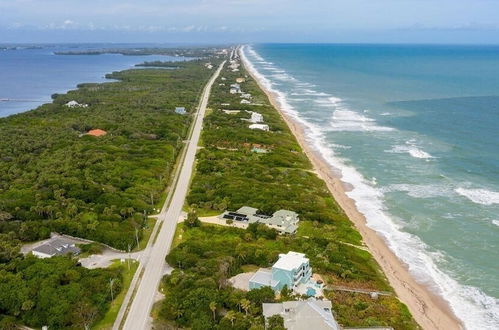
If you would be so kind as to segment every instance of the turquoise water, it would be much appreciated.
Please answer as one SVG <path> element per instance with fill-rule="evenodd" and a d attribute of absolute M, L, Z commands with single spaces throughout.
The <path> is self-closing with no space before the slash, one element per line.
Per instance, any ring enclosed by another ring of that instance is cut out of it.
<path fill-rule="evenodd" d="M 5 50 L 0 50 L 0 117 L 25 111 L 32 109 L 40 105 L 51 101 L 51 95 L 55 93 L 62 93 L 75 88 L 77 84 L 85 82 L 104 82 L 106 73 L 132 68 L 136 64 L 146 61 L 164 60 L 182 60 L 178 57 L 162 56 L 125 56 L 117 54 L 95 55 L 73 55 L 69 56 L 53 55 L 57 51 L 68 51 L 109 48 L 127 48 L 144 47 L 148 45 L 92 44 L 69 44 L 67 45 L 38 45 L 34 47 L 19 46 L 15 47 L 11 46 Z"/>
<path fill-rule="evenodd" d="M 487 46 L 287 45 L 249 45 L 244 48 L 245 56 L 265 82 L 266 86 L 276 92 L 283 108 L 306 128 L 308 142 L 342 173 L 342 179 L 354 188 L 347 194 L 355 200 L 358 208 L 367 217 L 368 225 L 384 237 L 391 248 L 409 267 L 415 278 L 446 299 L 456 314 L 469 329 L 499 329 L 499 47 Z"/>

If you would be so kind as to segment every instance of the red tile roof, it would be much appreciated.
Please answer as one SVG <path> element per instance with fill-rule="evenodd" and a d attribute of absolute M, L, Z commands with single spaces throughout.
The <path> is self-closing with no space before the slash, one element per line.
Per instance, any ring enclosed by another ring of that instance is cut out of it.
<path fill-rule="evenodd" d="M 85 134 L 97 137 L 103 136 L 107 134 L 107 132 L 103 130 L 99 129 L 94 129 L 89 131 Z"/>

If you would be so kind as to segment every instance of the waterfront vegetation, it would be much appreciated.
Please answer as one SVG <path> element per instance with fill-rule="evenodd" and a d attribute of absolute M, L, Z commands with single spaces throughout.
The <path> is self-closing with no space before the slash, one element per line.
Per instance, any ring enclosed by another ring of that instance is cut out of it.
<path fill-rule="evenodd" d="M 270 287 L 246 292 L 233 288 L 227 280 L 234 275 L 261 267 L 270 267 L 277 259 L 279 253 L 285 253 L 291 250 L 304 253 L 309 257 L 314 272 L 321 274 L 328 285 L 337 285 L 382 291 L 391 291 L 389 284 L 371 255 L 363 249 L 360 236 L 330 194 L 325 184 L 314 172 L 309 161 L 283 120 L 254 81 L 242 71 L 235 72 L 225 69 L 213 88 L 209 107 L 214 110 L 206 116 L 202 138 L 203 144 L 198 154 L 196 170 L 187 202 L 199 215 L 219 213 L 227 209 L 234 210 L 244 205 L 255 207 L 268 215 L 279 209 L 288 209 L 298 213 L 301 219 L 297 235 L 281 236 L 263 225 L 252 225 L 246 230 L 194 222 L 189 226 L 183 224 L 177 231 L 174 246 L 166 260 L 175 270 L 163 279 L 164 300 L 159 311 L 158 329 L 174 326 L 196 329 L 264 329 L 261 303 L 297 299 L 287 290 L 276 298 Z M 335 317 L 343 326 L 391 326 L 397 329 L 416 329 L 417 325 L 404 305 L 394 295 L 382 296 L 375 300 L 364 294 L 346 294 L 339 291 L 325 290 L 325 297 L 332 300 Z M 252 94 L 255 105 L 241 105 L 239 95 L 229 94 L 229 86 L 239 77 L 245 77 L 247 81 L 240 85 L 244 91 Z M 262 114 L 271 131 L 249 130 L 247 120 L 251 115 L 243 110 L 257 111 Z M 251 152 L 254 146 L 268 150 L 268 154 Z M 243 111 L 231 114 L 224 113 L 221 109 Z"/>
<path fill-rule="evenodd" d="M 56 257 L 48 259 L 38 259 L 32 256 L 23 256 L 19 253 L 21 244 L 46 238 L 54 231 L 97 241 L 122 250 L 135 247 L 137 238 L 149 237 L 153 222 L 147 220 L 147 216 L 155 211 L 169 181 L 171 172 L 186 135 L 202 89 L 213 72 L 204 67 L 204 61 L 190 61 L 175 70 L 139 69 L 112 73 L 107 77 L 116 80 L 100 84 L 80 84 L 77 89 L 64 94 L 53 95 L 53 103 L 43 105 L 35 110 L 0 119 L 0 329 L 14 329 L 20 323 L 39 328 L 46 324 L 51 329 L 82 329 L 100 320 L 105 324 L 110 324 L 120 305 L 113 298 L 122 299 L 122 287 L 129 282 L 131 276 L 120 264 L 106 269 L 85 269 L 70 257 Z M 83 247 L 83 254 L 89 254 L 102 249 L 97 243 Z M 97 137 L 84 134 L 92 129 L 103 129 L 108 134 Z M 189 114 L 180 115 L 173 112 L 176 106 L 185 106 Z M 64 105 L 72 100 L 89 106 L 72 108 Z"/>
<path fill-rule="evenodd" d="M 51 230 L 98 241 L 123 250 L 135 244 L 135 230 L 141 235 L 146 215 L 152 213 L 169 179 L 170 173 L 191 121 L 191 116 L 175 114 L 173 110 L 176 106 L 185 106 L 190 112 L 196 108 L 198 96 L 211 73 L 196 60 L 177 70 L 141 69 L 112 73 L 108 77 L 119 81 L 100 84 L 81 84 L 78 89 L 63 95 L 55 95 L 53 103 L 44 105 L 32 111 L 0 119 L 0 233 L 13 232 L 18 240 L 31 241 L 47 238 Z M 84 135 L 89 129 L 101 129 L 107 131 L 107 135 L 99 137 Z M 89 106 L 72 108 L 63 105 L 72 99 Z"/>

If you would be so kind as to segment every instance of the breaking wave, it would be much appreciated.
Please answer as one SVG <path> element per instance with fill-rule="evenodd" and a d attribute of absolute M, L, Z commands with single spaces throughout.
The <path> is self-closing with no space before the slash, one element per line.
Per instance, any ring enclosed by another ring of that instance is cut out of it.
<path fill-rule="evenodd" d="M 389 216 L 383 203 L 384 195 L 383 190 L 375 187 L 372 181 L 365 179 L 361 173 L 334 154 L 333 148 L 327 143 L 324 128 L 305 120 L 288 101 L 284 93 L 274 88 L 275 84 L 259 72 L 247 58 L 246 53 L 256 59 L 261 58 L 250 46 L 244 46 L 242 50 L 242 59 L 248 69 L 261 83 L 263 87 L 275 95 L 281 109 L 304 128 L 307 143 L 320 154 L 330 164 L 341 171 L 341 180 L 352 186 L 352 190 L 346 194 L 355 201 L 358 210 L 366 217 L 367 225 L 385 238 L 388 246 L 400 259 L 408 265 L 410 273 L 420 282 L 424 284 L 447 301 L 454 312 L 468 329 L 499 329 L 499 300 L 485 294 L 477 288 L 461 284 L 439 269 L 436 262 L 442 258 L 441 254 L 429 251 L 429 247 L 416 236 L 401 230 L 401 226 Z M 378 126 L 375 120 L 343 107 L 340 101 L 335 103 L 336 108 L 331 119 L 330 126 L 333 131 L 392 131 L 394 128 Z M 419 152 L 404 151 L 417 158 L 432 157 L 418 148 Z M 419 196 L 423 193 L 417 190 L 424 188 L 405 187 L 399 186 L 394 188 L 410 190 L 412 194 Z M 296 85 L 307 86 L 302 82 L 296 82 Z"/>

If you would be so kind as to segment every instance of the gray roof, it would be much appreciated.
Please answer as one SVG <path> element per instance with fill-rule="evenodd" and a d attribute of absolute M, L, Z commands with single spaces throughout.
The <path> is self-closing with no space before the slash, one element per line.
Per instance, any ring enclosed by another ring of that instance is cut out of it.
<path fill-rule="evenodd" d="M 263 315 L 267 318 L 274 315 L 281 315 L 284 320 L 284 325 L 286 329 L 293 330 L 306 330 L 310 329 L 325 330 L 340 330 L 340 328 L 333 316 L 331 309 L 332 305 L 330 301 L 309 300 L 307 301 L 290 301 L 282 303 L 263 304 Z"/>
<path fill-rule="evenodd" d="M 48 242 L 33 249 L 34 251 L 45 254 L 51 256 L 61 255 L 65 255 L 69 253 L 78 254 L 80 253 L 80 248 L 76 247 L 74 243 L 70 241 L 59 238 L 58 238 L 47 241 Z"/>
<path fill-rule="evenodd" d="M 253 215 L 257 213 L 258 209 L 251 207 L 247 206 L 243 206 L 236 211 L 239 213 L 240 213 L 248 215 Z"/>
<path fill-rule="evenodd" d="M 252 282 L 260 284 L 263 286 L 269 286 L 273 288 L 275 288 L 278 284 L 280 282 L 272 279 L 272 274 L 271 270 L 264 269 L 260 269 L 251 277 L 250 282 Z"/>
<path fill-rule="evenodd" d="M 274 228 L 281 232 L 288 233 L 295 233 L 298 227 L 297 224 L 299 220 L 299 217 L 297 213 L 292 211 L 286 210 L 279 210 L 275 212 L 272 216 L 258 215 L 257 214 L 258 209 L 251 207 L 247 206 L 243 206 L 236 211 L 237 213 L 246 215 L 248 219 L 248 223 L 254 223 L 256 222 L 265 224 L 271 226 L 278 227 Z M 219 216 L 220 219 L 224 219 L 224 216 L 229 212 L 225 212 Z"/>

